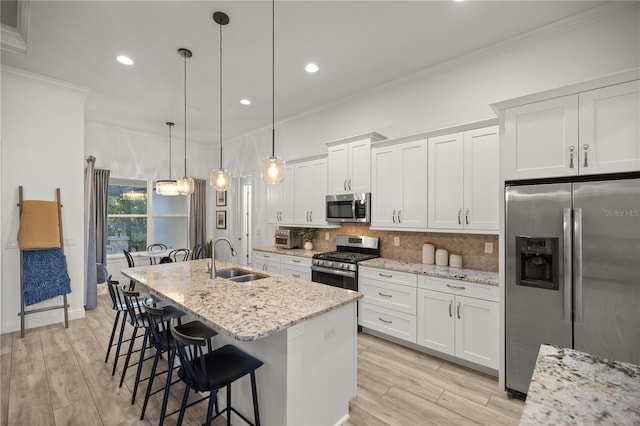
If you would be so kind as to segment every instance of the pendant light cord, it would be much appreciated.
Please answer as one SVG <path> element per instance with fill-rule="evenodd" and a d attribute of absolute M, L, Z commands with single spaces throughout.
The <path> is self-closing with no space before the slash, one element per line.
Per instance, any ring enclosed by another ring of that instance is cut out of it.
<path fill-rule="evenodd" d="M 186 158 L 187 140 L 187 54 L 184 57 L 184 168 L 185 172 L 184 176 L 187 177 L 187 162 Z"/>
<path fill-rule="evenodd" d="M 223 64 L 222 66 L 223 58 L 223 52 L 222 48 L 223 44 L 222 37 L 222 25 L 219 25 L 220 31 L 220 91 L 220 95 L 219 99 L 220 105 L 220 122 L 219 126 L 220 132 L 220 170 L 222 170 L 222 162 L 223 164 L 222 158 L 223 152 L 222 148 L 223 128 L 223 90 L 222 92 L 223 86 Z"/>
<path fill-rule="evenodd" d="M 275 157 L 275 0 L 272 0 L 272 157 Z"/>
<path fill-rule="evenodd" d="M 166 124 L 168 125 L 169 129 L 169 180 L 171 180 L 171 161 L 172 163 L 171 156 L 172 152 L 171 135 L 171 130 L 172 124 L 171 124 L 167 122 Z"/>

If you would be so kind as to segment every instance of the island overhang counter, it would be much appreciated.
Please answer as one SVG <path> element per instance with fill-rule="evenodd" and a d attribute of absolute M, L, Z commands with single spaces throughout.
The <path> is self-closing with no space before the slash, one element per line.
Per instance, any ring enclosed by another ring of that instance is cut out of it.
<path fill-rule="evenodd" d="M 272 273 L 266 278 L 248 282 L 236 282 L 221 278 L 211 279 L 207 266 L 212 260 L 205 259 L 123 269 L 122 273 L 143 286 L 140 290 L 156 295 L 183 309 L 191 315 L 216 329 L 220 334 L 213 339 L 215 347 L 232 344 L 262 360 L 264 364 L 257 372 L 257 378 L 261 420 L 264 425 L 322 425 L 339 424 L 347 419 L 349 402 L 356 394 L 357 326 L 355 301 L 363 297 L 359 293 Z M 233 388 L 233 405 L 246 415 L 252 413 L 250 381 L 242 379 Z M 216 261 L 217 271 L 238 265 Z M 219 392 L 219 399 L 224 407 L 224 392 Z"/>

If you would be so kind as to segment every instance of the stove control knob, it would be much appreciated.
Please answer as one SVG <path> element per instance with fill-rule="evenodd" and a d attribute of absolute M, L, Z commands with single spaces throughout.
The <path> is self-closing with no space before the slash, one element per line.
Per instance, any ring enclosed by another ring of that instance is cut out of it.
<path fill-rule="evenodd" d="M 325 260 L 324 265 L 328 267 L 332 267 L 333 266 L 333 262 L 329 261 L 326 261 Z"/>
<path fill-rule="evenodd" d="M 345 263 L 345 264 L 342 265 L 342 269 L 348 270 L 349 268 L 350 270 L 350 265 Z"/>

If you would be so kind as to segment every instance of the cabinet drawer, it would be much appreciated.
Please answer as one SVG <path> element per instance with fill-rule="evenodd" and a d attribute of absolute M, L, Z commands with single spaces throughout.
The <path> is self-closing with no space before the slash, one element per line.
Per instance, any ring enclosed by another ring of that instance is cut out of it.
<path fill-rule="evenodd" d="M 420 276 L 418 282 L 418 287 L 424 289 L 445 292 L 450 294 L 459 295 L 480 299 L 497 302 L 499 301 L 499 290 L 498 286 L 472 283 L 464 281 L 443 279 L 424 276 Z"/>
<path fill-rule="evenodd" d="M 285 255 L 281 255 L 280 261 L 283 267 L 286 265 L 299 266 L 309 268 L 312 262 L 311 258 L 307 258 L 294 256 Z"/>
<path fill-rule="evenodd" d="M 278 264 L 281 260 L 281 255 L 272 253 L 257 251 L 253 251 L 253 255 L 255 259 L 262 261 L 278 262 Z"/>
<path fill-rule="evenodd" d="M 363 266 L 358 268 L 359 274 L 359 278 L 364 278 L 378 280 L 390 283 L 414 287 L 417 287 L 417 274 L 411 273 L 393 271 L 382 269 L 367 267 Z"/>
<path fill-rule="evenodd" d="M 358 322 L 361 326 L 387 334 L 394 337 L 408 341 L 412 343 L 416 343 L 416 318 L 415 316 L 388 309 L 360 301 L 359 305 Z"/>
<path fill-rule="evenodd" d="M 359 292 L 365 295 L 363 301 L 375 305 L 414 315 L 416 314 L 416 301 L 417 289 L 407 286 L 388 283 L 377 280 L 365 279 L 359 280 Z"/>
<path fill-rule="evenodd" d="M 296 278 L 305 279 L 303 280 L 311 281 L 311 271 L 310 267 L 288 265 L 283 263 L 281 265 L 281 269 L 280 273 L 283 275 L 290 276 Z"/>

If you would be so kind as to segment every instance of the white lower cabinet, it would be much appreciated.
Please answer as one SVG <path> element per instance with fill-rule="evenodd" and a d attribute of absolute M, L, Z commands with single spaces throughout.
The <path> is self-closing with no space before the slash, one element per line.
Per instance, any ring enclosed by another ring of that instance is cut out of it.
<path fill-rule="evenodd" d="M 281 264 L 280 260 L 281 256 L 278 254 L 268 253 L 254 250 L 253 254 L 251 267 L 255 269 L 261 270 L 267 272 L 280 273 L 281 269 Z"/>
<path fill-rule="evenodd" d="M 285 255 L 281 255 L 280 260 L 280 273 L 284 275 L 311 281 L 311 259 L 301 257 Z"/>
<path fill-rule="evenodd" d="M 367 267 L 359 267 L 358 291 L 364 294 L 364 298 L 360 300 L 358 317 L 359 325 L 411 342 L 416 344 L 416 314 L 417 274 L 399 272 Z"/>
<path fill-rule="evenodd" d="M 498 336 L 499 320 L 498 287 L 494 286 L 421 276 L 418 283 L 417 300 L 417 344 L 453 356 L 494 369 L 498 369 Z"/>

